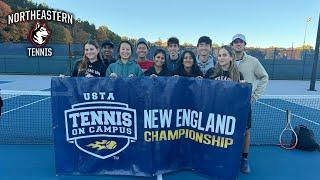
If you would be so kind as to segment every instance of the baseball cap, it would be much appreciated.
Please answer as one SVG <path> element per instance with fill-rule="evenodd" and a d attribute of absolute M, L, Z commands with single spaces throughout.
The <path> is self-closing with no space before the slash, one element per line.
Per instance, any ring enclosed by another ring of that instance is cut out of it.
<path fill-rule="evenodd" d="M 146 45 L 147 47 L 148 48 L 149 48 L 148 44 L 146 40 L 146 39 L 143 38 L 139 38 L 137 42 L 137 46 L 142 43 Z"/>
<path fill-rule="evenodd" d="M 114 45 L 112 41 L 108 39 L 109 40 L 105 40 L 102 44 L 102 47 L 109 45 L 113 48 L 114 48 Z"/>
<path fill-rule="evenodd" d="M 239 39 L 245 42 L 246 44 L 246 39 L 244 35 L 242 34 L 237 34 L 232 37 L 232 42 L 237 39 Z"/>

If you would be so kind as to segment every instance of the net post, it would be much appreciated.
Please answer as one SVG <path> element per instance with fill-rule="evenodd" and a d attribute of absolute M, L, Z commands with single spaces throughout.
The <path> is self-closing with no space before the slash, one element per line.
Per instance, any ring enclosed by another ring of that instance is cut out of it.
<path fill-rule="evenodd" d="M 320 35 L 320 15 L 319 13 L 319 18 L 317 34 L 315 50 L 314 56 L 314 60 L 313 65 L 311 78 L 310 83 L 309 91 L 316 91 L 315 88 L 316 79 L 317 75 L 317 69 L 319 57 L 319 51 Z"/>

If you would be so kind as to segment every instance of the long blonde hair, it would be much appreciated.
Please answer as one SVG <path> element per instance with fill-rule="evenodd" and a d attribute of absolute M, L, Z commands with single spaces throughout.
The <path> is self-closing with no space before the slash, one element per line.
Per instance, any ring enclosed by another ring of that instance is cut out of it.
<path fill-rule="evenodd" d="M 78 74 L 81 74 L 82 72 L 86 72 L 88 67 L 88 63 L 89 59 L 85 56 L 85 45 L 88 44 L 95 46 L 98 50 L 99 48 L 99 44 L 94 40 L 89 40 L 85 42 L 83 46 L 83 56 L 80 63 L 79 62 L 78 69 Z M 97 58 L 99 61 L 100 59 L 100 57 L 98 53 Z"/>
<path fill-rule="evenodd" d="M 221 49 L 225 49 L 229 54 L 232 58 L 232 61 L 230 61 L 230 65 L 228 70 L 230 77 L 233 80 L 231 81 L 235 81 L 239 82 L 240 80 L 240 71 L 239 71 L 237 66 L 235 62 L 235 53 L 233 49 L 229 46 L 225 45 L 219 48 L 218 53 Z M 215 66 L 215 68 L 213 76 L 214 77 L 220 74 L 224 71 L 219 63 L 217 62 Z"/>

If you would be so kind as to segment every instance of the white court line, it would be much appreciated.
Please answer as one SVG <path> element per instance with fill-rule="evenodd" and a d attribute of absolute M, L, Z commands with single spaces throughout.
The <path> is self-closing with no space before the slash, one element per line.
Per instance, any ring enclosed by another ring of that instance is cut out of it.
<path fill-rule="evenodd" d="M 294 100 L 299 100 L 304 99 L 302 100 L 309 99 L 307 100 L 312 99 L 312 100 L 316 99 L 320 100 L 320 95 L 263 95 L 261 99 L 277 99 L 282 100 L 287 102 L 296 104 L 300 106 L 305 106 L 307 105 L 301 104 L 297 102 L 292 101 Z M 311 107 L 307 106 L 308 108 L 314 109 L 318 111 L 320 111 L 317 107 Z"/>
<path fill-rule="evenodd" d="M 314 107 L 310 107 L 306 105 L 297 103 L 298 102 L 288 101 L 290 100 L 285 100 L 283 101 L 287 101 L 287 102 L 295 104 L 301 106 L 307 107 L 311 109 L 313 109 L 319 111 L 320 111 L 320 109 Z M 282 98 L 281 100 L 283 100 Z"/>
<path fill-rule="evenodd" d="M 294 116 L 300 118 L 309 122 L 320 126 L 320 123 L 318 123 L 313 121 L 300 116 L 293 113 L 291 113 L 293 117 Z M 256 101 L 259 103 L 264 105 L 278 110 L 283 112 L 287 112 L 285 110 L 275 107 L 259 101 Z"/>
<path fill-rule="evenodd" d="M 52 97 L 46 97 L 48 98 L 41 99 L 28 104 L 15 108 L 7 111 L 1 114 L 3 115 L 16 110 L 23 108 L 27 106 L 30 106 L 31 105 L 45 100 L 50 98 Z"/>

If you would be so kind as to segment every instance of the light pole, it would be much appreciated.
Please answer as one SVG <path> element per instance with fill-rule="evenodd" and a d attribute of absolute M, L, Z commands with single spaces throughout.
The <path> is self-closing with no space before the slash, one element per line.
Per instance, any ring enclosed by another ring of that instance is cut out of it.
<path fill-rule="evenodd" d="M 304 50 L 306 36 L 307 29 L 308 23 L 310 23 L 312 19 L 311 17 L 307 17 L 306 20 L 305 32 L 304 35 L 303 48 Z"/>
<path fill-rule="evenodd" d="M 306 19 L 306 23 L 304 36 L 303 47 L 302 46 L 303 57 L 302 55 L 303 60 L 302 75 L 302 80 L 304 79 L 304 75 L 305 61 L 306 57 L 305 46 L 305 42 L 307 31 L 307 27 L 309 23 L 310 23 L 312 19 L 311 17 L 307 17 Z"/>

